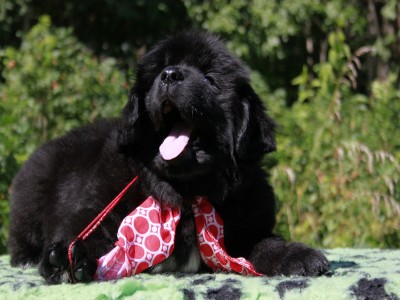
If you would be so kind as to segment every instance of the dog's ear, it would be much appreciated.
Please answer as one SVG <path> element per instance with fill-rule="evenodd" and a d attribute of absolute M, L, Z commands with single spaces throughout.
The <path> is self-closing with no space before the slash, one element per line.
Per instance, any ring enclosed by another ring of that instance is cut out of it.
<path fill-rule="evenodd" d="M 122 124 L 119 129 L 117 141 L 119 147 L 121 151 L 123 151 L 135 144 L 139 143 L 142 139 L 144 134 L 143 127 L 145 121 L 144 102 L 143 104 L 135 88 L 133 88 L 130 92 L 128 101 L 123 110 Z"/>
<path fill-rule="evenodd" d="M 236 125 L 236 151 L 238 158 L 243 160 L 254 159 L 258 159 L 262 154 L 272 152 L 276 150 L 275 133 L 275 123 L 265 112 L 264 105 L 259 97 L 248 83 L 245 83 L 239 92 L 241 96 L 241 106 L 238 113 L 239 121 Z"/>

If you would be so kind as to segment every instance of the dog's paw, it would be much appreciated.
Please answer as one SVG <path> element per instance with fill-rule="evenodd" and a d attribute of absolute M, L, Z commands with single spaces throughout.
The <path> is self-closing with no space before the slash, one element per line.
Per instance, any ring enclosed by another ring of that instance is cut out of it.
<path fill-rule="evenodd" d="M 302 244 L 297 243 L 295 244 L 289 244 L 287 253 L 283 258 L 281 266 L 281 274 L 288 276 L 292 275 L 303 276 L 316 276 L 321 275 L 327 272 L 329 268 L 329 262 L 321 251 L 308 247 Z"/>
<path fill-rule="evenodd" d="M 40 263 L 39 270 L 42 275 L 48 283 L 53 284 L 64 282 L 87 282 L 91 281 L 96 270 L 96 261 L 94 258 L 90 258 L 87 254 L 86 248 L 82 244 L 78 242 L 73 246 L 72 252 L 73 268 L 71 269 L 68 257 L 68 247 L 63 241 L 49 245 Z"/>
<path fill-rule="evenodd" d="M 280 239 L 271 238 L 264 240 L 255 247 L 250 258 L 254 265 L 257 271 L 269 276 L 285 275 L 286 276 L 315 276 L 322 275 L 329 270 L 329 262 L 321 251 L 312 248 L 300 243 L 290 243 Z"/>

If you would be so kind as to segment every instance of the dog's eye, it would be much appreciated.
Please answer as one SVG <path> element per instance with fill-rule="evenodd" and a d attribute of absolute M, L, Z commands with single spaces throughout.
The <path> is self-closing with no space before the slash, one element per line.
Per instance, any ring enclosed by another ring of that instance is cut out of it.
<path fill-rule="evenodd" d="M 206 74 L 205 76 L 204 74 L 204 77 L 205 81 L 209 83 L 211 85 L 216 86 L 214 79 L 212 76 Z"/>

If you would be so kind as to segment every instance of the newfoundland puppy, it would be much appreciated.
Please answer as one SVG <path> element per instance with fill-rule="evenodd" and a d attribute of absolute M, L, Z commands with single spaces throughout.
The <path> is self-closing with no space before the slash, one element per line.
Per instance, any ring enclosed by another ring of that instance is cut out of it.
<path fill-rule="evenodd" d="M 228 52 L 218 38 L 208 33 L 191 31 L 179 34 L 159 42 L 143 58 L 137 67 L 136 82 L 131 91 L 121 119 L 102 121 L 73 131 L 38 148 L 24 165 L 13 181 L 11 195 L 11 228 L 9 244 L 12 265 L 38 264 L 41 275 L 50 283 L 66 282 L 73 275 L 79 281 L 91 281 L 96 269 L 96 260 L 114 247 L 118 227 L 123 219 L 150 195 L 172 207 L 180 207 L 181 217 L 176 234 L 175 249 L 171 256 L 157 267 L 149 268 L 148 272 L 197 272 L 209 270 L 201 260 L 196 244 L 195 226 L 191 204 L 197 196 L 206 196 L 224 221 L 225 247 L 231 257 L 244 257 L 252 263 L 256 271 L 268 275 L 294 275 L 315 276 L 327 271 L 329 263 L 321 252 L 299 243 L 289 243 L 273 234 L 275 207 L 274 193 L 260 164 L 264 154 L 275 150 L 274 121 L 265 114 L 262 102 L 249 84 L 249 72 L 245 66 Z M 67 255 L 68 245 L 137 174 L 139 179 L 110 214 L 86 240 L 76 244 L 73 252 L 74 268 L 70 270 Z"/>

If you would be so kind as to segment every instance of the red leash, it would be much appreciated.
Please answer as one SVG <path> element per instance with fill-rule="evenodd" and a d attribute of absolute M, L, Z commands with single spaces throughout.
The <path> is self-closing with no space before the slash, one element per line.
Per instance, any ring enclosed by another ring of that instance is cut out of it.
<path fill-rule="evenodd" d="M 104 219 L 113 209 L 117 205 L 121 199 L 131 186 L 138 179 L 138 175 L 110 202 L 103 210 L 71 243 L 68 248 L 68 258 L 70 265 L 70 269 L 73 281 L 76 282 L 73 271 L 72 249 L 75 244 L 78 240 L 85 240 L 101 223 Z"/>

